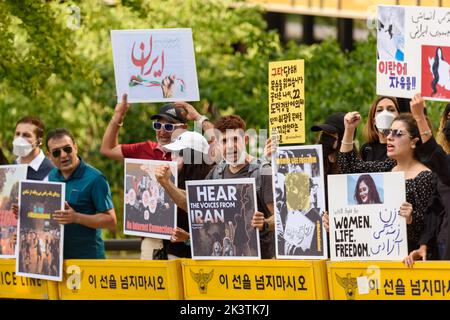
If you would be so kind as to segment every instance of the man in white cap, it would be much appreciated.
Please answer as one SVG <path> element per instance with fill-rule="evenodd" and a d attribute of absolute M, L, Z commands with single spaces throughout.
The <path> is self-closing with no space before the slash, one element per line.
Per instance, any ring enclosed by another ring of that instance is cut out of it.
<path fill-rule="evenodd" d="M 191 250 L 189 240 L 190 236 L 188 232 L 189 228 L 188 217 L 186 210 L 185 181 L 190 180 L 203 180 L 211 169 L 211 161 L 208 156 L 209 150 L 209 146 L 207 140 L 200 134 L 196 132 L 185 131 L 180 135 L 170 144 L 165 145 L 165 148 L 171 151 L 172 160 L 177 162 L 178 166 L 178 186 L 176 186 L 170 181 L 171 171 L 168 165 L 161 166 L 155 169 L 155 175 L 158 181 L 177 205 L 177 227 L 173 230 L 170 242 L 166 246 L 166 250 L 168 259 L 183 258 L 191 258 Z"/>

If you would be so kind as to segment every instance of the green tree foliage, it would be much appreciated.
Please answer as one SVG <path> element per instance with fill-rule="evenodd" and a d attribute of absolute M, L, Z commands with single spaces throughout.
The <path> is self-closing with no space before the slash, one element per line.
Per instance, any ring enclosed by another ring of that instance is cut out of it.
<path fill-rule="evenodd" d="M 358 45 L 352 53 L 343 53 L 334 39 L 314 46 L 300 46 L 292 42 L 283 48 L 276 32 L 268 31 L 261 9 L 242 6 L 231 6 L 232 0 L 167 0 L 163 1 L 141 0 L 87 0 L 81 1 L 3 0 L 0 4 L 0 97 L 1 145 L 10 159 L 14 159 L 10 152 L 15 122 L 21 117 L 27 115 L 37 115 L 45 122 L 47 129 L 66 127 L 74 132 L 82 156 L 105 173 L 111 185 L 119 221 L 122 217 L 123 164 L 107 159 L 99 153 L 102 135 L 113 112 L 116 99 L 110 33 L 112 29 L 163 28 L 192 28 L 201 100 L 195 106 L 212 117 L 222 114 L 240 114 L 251 128 L 267 128 L 267 88 L 268 61 L 305 58 L 306 80 L 307 128 L 336 111 L 358 110 L 365 114 L 375 93 L 375 41 L 372 37 Z M 137 104 L 130 109 L 119 137 L 121 143 L 130 143 L 154 138 L 149 118 L 156 111 L 157 105 Z M 308 142 L 312 143 L 315 137 L 308 132 Z M 119 236 L 123 228 L 119 225 Z"/>

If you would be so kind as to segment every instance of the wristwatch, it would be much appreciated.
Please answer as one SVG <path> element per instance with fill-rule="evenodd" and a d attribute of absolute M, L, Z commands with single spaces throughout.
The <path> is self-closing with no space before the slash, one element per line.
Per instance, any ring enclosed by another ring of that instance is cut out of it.
<path fill-rule="evenodd" d="M 268 222 L 264 222 L 263 232 L 264 231 L 268 231 L 269 229 L 269 223 Z"/>

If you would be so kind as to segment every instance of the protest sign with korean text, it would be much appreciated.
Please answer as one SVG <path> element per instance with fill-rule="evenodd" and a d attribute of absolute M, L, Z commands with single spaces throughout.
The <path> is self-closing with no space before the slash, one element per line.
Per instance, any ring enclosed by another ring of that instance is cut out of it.
<path fill-rule="evenodd" d="M 293 60 L 289 61 L 269 62 L 269 86 L 268 90 L 269 96 L 269 132 L 277 131 L 279 137 L 279 144 L 296 144 L 305 142 L 305 102 L 304 79 L 304 60 Z"/>
<path fill-rule="evenodd" d="M 408 98 L 412 98 L 415 93 L 420 92 L 426 99 L 442 101 L 450 101 L 450 8 L 409 6 L 378 6 L 377 45 L 377 94 L 382 95 Z"/>

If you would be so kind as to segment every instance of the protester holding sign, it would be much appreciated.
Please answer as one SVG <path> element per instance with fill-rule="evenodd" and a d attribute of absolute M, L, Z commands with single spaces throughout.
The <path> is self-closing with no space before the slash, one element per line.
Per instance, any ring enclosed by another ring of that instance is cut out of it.
<path fill-rule="evenodd" d="M 446 107 L 441 117 L 438 131 L 436 139 L 436 140 L 440 146 L 441 145 L 444 151 L 448 154 L 450 154 L 450 102 Z"/>
<path fill-rule="evenodd" d="M 436 142 L 429 127 L 424 113 L 425 105 L 424 101 L 419 93 L 411 100 L 411 111 L 417 122 L 423 144 L 418 149 L 422 161 L 430 167 L 430 168 L 439 175 L 438 190 L 445 212 L 442 218 L 443 220 L 440 224 L 440 228 L 437 239 L 439 248 L 440 258 L 446 260 L 450 260 L 450 235 L 448 222 L 450 213 L 450 155 L 443 150 Z M 444 114 L 447 124 L 450 123 L 450 120 L 447 120 L 450 108 L 448 104 Z M 416 251 L 410 258 L 416 259 L 420 258 Z M 447 143 L 450 143 L 450 134 L 448 134 Z"/>
<path fill-rule="evenodd" d="M 246 152 L 246 146 L 250 138 L 245 133 L 246 125 L 244 121 L 241 117 L 234 115 L 230 115 L 218 119 L 215 124 L 217 142 L 222 154 L 224 160 L 215 167 L 208 175 L 205 179 L 255 178 L 256 183 L 257 205 L 258 209 L 253 218 L 252 225 L 260 230 L 261 258 L 266 259 L 274 258 L 275 252 L 274 221 L 273 189 L 272 188 L 272 171 L 268 162 L 253 157 Z"/>
<path fill-rule="evenodd" d="M 172 142 L 172 138 L 187 130 L 187 120 L 193 120 L 206 130 L 213 126 L 206 117 L 199 114 L 194 107 L 185 102 L 179 102 L 166 104 L 160 108 L 159 113 L 151 117 L 154 121 L 152 126 L 156 133 L 157 142 L 149 141 L 127 144 L 119 144 L 118 140 L 119 130 L 123 125 L 126 113 L 130 107 L 127 101 L 127 94 L 122 95 L 122 102 L 117 104 L 115 108 L 114 114 L 103 136 L 100 152 L 109 158 L 120 161 L 126 158 L 171 161 L 171 153 L 164 146 Z M 163 243 L 161 239 L 148 238 L 144 238 L 141 244 L 141 259 L 153 259 L 153 253 L 163 248 Z M 179 176 L 179 180 L 184 178 Z M 165 242 L 166 246 L 169 243 Z"/>
<path fill-rule="evenodd" d="M 211 170 L 205 179 L 214 179 L 255 178 L 258 209 L 255 213 L 252 219 L 252 226 L 260 230 L 261 254 L 261 258 L 272 258 L 275 254 L 274 223 L 273 212 L 272 171 L 268 162 L 254 158 L 246 152 L 246 145 L 250 138 L 244 133 L 246 126 L 244 121 L 241 117 L 234 115 L 230 115 L 218 119 L 215 124 L 216 142 L 224 160 Z M 174 199 L 178 206 L 187 211 L 187 206 L 186 195 L 184 191 L 178 188 L 177 194 Z"/>
<path fill-rule="evenodd" d="M 387 155 L 390 158 L 384 161 L 365 162 L 357 158 L 356 153 L 353 149 L 353 134 L 361 119 L 359 112 L 348 112 L 344 118 L 345 124 L 345 131 L 340 150 L 338 154 L 338 163 L 339 167 L 343 173 L 353 173 L 399 171 L 405 171 L 406 187 L 406 202 L 401 205 L 399 214 L 405 218 L 408 224 L 407 232 L 408 236 L 408 251 L 419 249 L 423 252 L 426 252 L 427 246 L 434 245 L 431 240 L 434 236 L 425 232 L 425 221 L 429 219 L 427 209 L 429 200 L 436 186 L 436 180 L 431 171 L 417 159 L 415 150 L 417 145 L 420 144 L 420 134 L 415 119 L 409 114 L 402 114 L 395 118 L 387 136 Z"/>
<path fill-rule="evenodd" d="M 109 185 L 102 173 L 88 164 L 78 156 L 78 147 L 72 135 L 68 130 L 60 128 L 49 132 L 46 139 L 46 143 L 51 160 L 57 166 L 50 172 L 49 181 L 65 183 L 66 198 L 65 210 L 55 211 L 51 218 L 64 225 L 64 259 L 105 259 L 103 239 L 101 237 L 101 228 L 107 228 L 113 231 L 117 222 Z"/>
<path fill-rule="evenodd" d="M 186 206 L 185 194 L 184 191 L 186 187 L 186 181 L 195 180 L 203 180 L 211 168 L 210 161 L 208 161 L 208 156 L 209 146 L 205 138 L 200 133 L 186 131 L 176 138 L 174 142 L 165 146 L 165 148 L 171 151 L 172 160 L 178 162 L 178 172 L 179 176 L 178 187 L 170 180 L 171 173 L 168 165 L 157 167 L 155 171 L 155 175 L 158 181 L 172 198 L 177 205 L 177 227 L 173 231 L 170 242 L 166 248 L 167 255 L 169 259 L 176 258 L 191 258 L 191 249 L 189 243 L 189 225 L 187 212 L 181 208 Z"/>
<path fill-rule="evenodd" d="M 170 153 L 163 146 L 171 142 L 173 133 L 185 131 L 187 127 L 186 113 L 184 109 L 176 106 L 172 103 L 166 104 L 160 108 L 159 113 L 150 118 L 154 121 L 151 126 L 156 132 L 156 136 L 157 142 L 150 141 L 128 144 L 119 144 L 118 140 L 119 130 L 123 125 L 126 113 L 131 106 L 127 102 L 127 94 L 122 95 L 122 102 L 117 104 L 112 118 L 108 125 L 103 137 L 100 152 L 109 158 L 123 162 L 124 158 L 129 158 L 153 160 L 164 160 L 171 161 Z M 153 252 L 163 247 L 162 239 L 144 238 L 141 244 L 141 259 L 153 259 Z"/>

